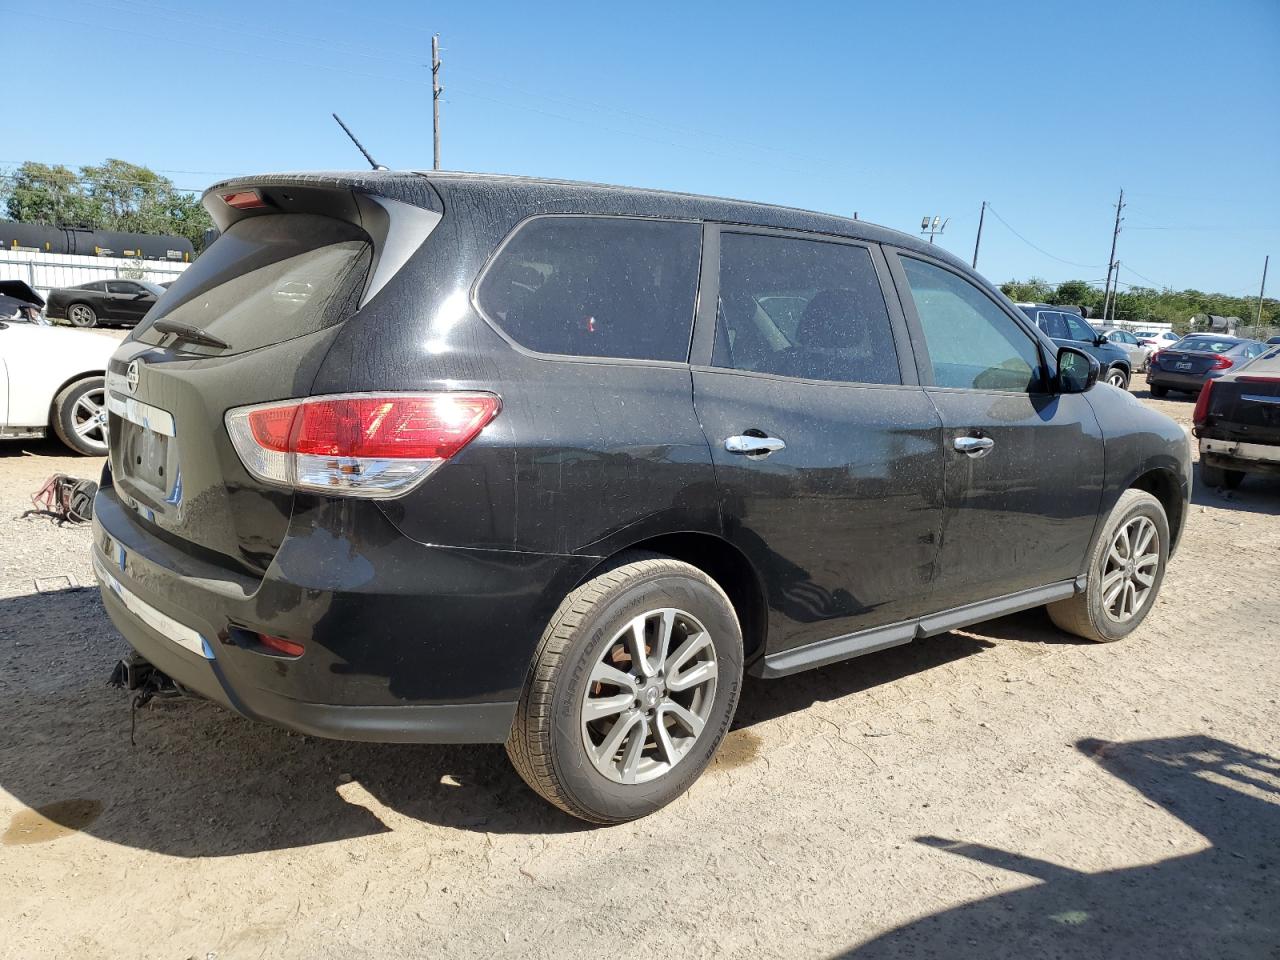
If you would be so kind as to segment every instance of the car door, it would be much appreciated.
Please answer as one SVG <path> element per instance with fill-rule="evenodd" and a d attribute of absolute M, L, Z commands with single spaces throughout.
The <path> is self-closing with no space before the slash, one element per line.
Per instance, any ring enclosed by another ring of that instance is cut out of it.
<path fill-rule="evenodd" d="M 147 291 L 137 283 L 129 281 L 107 281 L 107 303 L 110 317 L 117 320 L 133 322 L 140 320 L 155 299 L 147 299 Z"/>
<path fill-rule="evenodd" d="M 1025 319 L 954 267 L 920 254 L 896 251 L 889 258 L 919 361 L 919 377 L 942 420 L 946 453 L 946 509 L 934 602 L 938 611 L 1070 580 L 1081 571 L 1100 508 L 1103 476 L 1103 436 L 1086 396 L 1050 393 L 1053 348 L 1029 328 Z"/>
<path fill-rule="evenodd" d="M 886 297 L 884 255 L 872 244 L 784 232 L 709 226 L 704 243 L 704 266 L 693 355 L 694 403 L 713 455 L 726 536 L 749 557 L 762 576 L 769 610 L 770 652 L 787 651 L 917 616 L 929 607 L 943 511 L 940 417 L 917 382 L 909 338 L 895 297 Z"/>

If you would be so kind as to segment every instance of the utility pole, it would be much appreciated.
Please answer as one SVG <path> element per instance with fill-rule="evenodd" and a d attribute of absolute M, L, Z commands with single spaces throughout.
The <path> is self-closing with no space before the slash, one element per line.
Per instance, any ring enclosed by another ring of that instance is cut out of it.
<path fill-rule="evenodd" d="M 985 215 L 985 209 L 987 205 L 987 201 L 983 200 L 980 212 L 980 217 L 978 226 L 972 263 L 972 267 L 976 270 L 979 250 Z"/>
<path fill-rule="evenodd" d="M 439 54 L 439 34 L 433 34 L 431 43 L 432 55 L 431 69 L 432 77 L 433 143 L 433 169 L 437 170 L 441 168 L 440 126 L 440 100 L 443 90 L 439 78 L 441 67 L 441 62 Z"/>
<path fill-rule="evenodd" d="M 1108 274 L 1106 292 L 1104 299 L 1104 311 L 1103 320 L 1105 325 L 1107 318 L 1107 306 L 1111 303 L 1113 293 L 1112 284 L 1112 271 L 1116 269 L 1116 263 L 1115 256 L 1118 237 L 1123 219 L 1121 214 L 1124 207 L 1123 190 L 1121 188 L 1116 209 L 1116 216 L 1110 255 L 1108 261 Z M 1118 270 L 1116 278 L 1118 283 Z"/>
<path fill-rule="evenodd" d="M 1269 254 L 1264 258 L 1264 267 L 1259 295 L 1256 325 L 1261 326 L 1262 309 L 1264 300 L 1266 279 L 1269 263 Z"/>

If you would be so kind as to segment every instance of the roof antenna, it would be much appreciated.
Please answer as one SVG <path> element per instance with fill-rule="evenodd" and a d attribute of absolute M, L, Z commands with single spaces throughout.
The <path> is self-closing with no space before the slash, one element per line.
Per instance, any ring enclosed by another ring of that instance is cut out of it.
<path fill-rule="evenodd" d="M 335 120 L 341 127 L 346 134 L 360 151 L 375 171 L 385 171 L 389 169 L 388 167 L 378 164 L 338 115 L 335 112 L 331 114 Z"/>

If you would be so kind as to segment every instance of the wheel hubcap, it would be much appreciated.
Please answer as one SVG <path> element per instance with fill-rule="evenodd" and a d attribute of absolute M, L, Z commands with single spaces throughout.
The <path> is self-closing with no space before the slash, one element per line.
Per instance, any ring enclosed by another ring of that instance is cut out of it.
<path fill-rule="evenodd" d="M 72 427 L 76 435 L 89 444 L 105 447 L 107 443 L 107 410 L 105 404 L 105 388 L 100 388 L 86 393 L 75 402 L 71 412 Z"/>
<path fill-rule="evenodd" d="M 1114 536 L 1103 563 L 1102 578 L 1103 606 L 1108 618 L 1119 623 L 1130 621 L 1142 607 L 1154 585 L 1159 559 L 1159 547 L 1158 532 L 1152 520 L 1144 515 L 1128 521 L 1120 527 Z"/>
<path fill-rule="evenodd" d="M 1123 386 L 1124 382 L 1124 378 L 1123 374 L 1117 372 L 1113 372 L 1108 379 L 1111 385 L 1119 387 Z"/>
<path fill-rule="evenodd" d="M 90 318 L 88 310 L 80 306 L 72 307 L 71 314 L 71 320 L 77 324 L 84 324 L 88 322 Z"/>
<path fill-rule="evenodd" d="M 643 783 L 664 775 L 688 754 L 705 729 L 715 698 L 718 670 L 714 644 L 704 626 L 689 613 L 673 608 L 662 608 L 639 615 L 626 624 L 605 647 L 593 669 L 581 707 L 581 726 L 584 746 L 596 770 L 613 782 L 628 784 Z"/>

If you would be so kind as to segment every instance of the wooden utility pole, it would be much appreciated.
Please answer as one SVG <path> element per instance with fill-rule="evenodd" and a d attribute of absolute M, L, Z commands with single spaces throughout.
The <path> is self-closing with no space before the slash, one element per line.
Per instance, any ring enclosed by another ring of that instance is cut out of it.
<path fill-rule="evenodd" d="M 1124 207 L 1123 190 L 1121 188 L 1116 209 L 1116 215 L 1111 250 L 1108 261 L 1108 275 L 1105 295 L 1103 321 L 1105 325 L 1107 319 L 1109 306 L 1113 298 L 1112 272 L 1116 270 L 1116 263 L 1115 256 L 1118 237 L 1123 219 L 1121 214 Z M 1116 282 L 1118 285 L 1118 271 L 1116 271 Z"/>
<path fill-rule="evenodd" d="M 984 199 L 980 211 L 980 216 L 974 250 L 972 264 L 973 269 L 976 269 L 981 238 L 987 203 Z"/>
<path fill-rule="evenodd" d="M 1261 326 L 1262 310 L 1265 293 L 1265 286 L 1269 263 L 1269 254 L 1264 258 L 1264 266 L 1258 301 L 1258 305 L 1256 321 L 1256 326 Z"/>
<path fill-rule="evenodd" d="M 432 53 L 431 71 L 432 75 L 433 145 L 433 169 L 439 170 L 441 166 L 440 123 L 440 100 L 443 90 L 439 78 L 441 67 L 441 62 L 439 54 L 439 34 L 433 34 L 431 47 Z"/>

